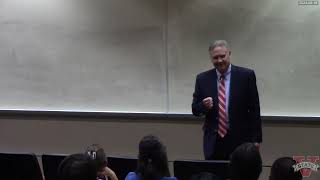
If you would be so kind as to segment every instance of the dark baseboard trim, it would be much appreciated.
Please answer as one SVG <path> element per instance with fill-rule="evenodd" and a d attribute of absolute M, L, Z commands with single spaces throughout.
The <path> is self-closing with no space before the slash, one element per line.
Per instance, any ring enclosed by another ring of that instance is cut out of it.
<path fill-rule="evenodd" d="M 184 120 L 199 121 L 201 118 L 193 116 L 192 114 L 181 114 L 163 113 L 141 112 L 96 112 L 92 111 L 88 112 L 74 111 L 55 111 L 47 110 L 49 111 L 31 110 L 0 110 L 0 116 L 16 116 L 39 117 L 53 117 L 58 118 L 56 117 L 77 118 L 91 118 L 108 119 L 112 118 L 131 119 L 149 118 L 156 119 L 175 119 Z M 271 122 L 278 123 L 276 122 L 287 123 L 313 123 L 320 124 L 320 117 L 308 117 L 286 116 L 262 116 L 262 121 Z"/>

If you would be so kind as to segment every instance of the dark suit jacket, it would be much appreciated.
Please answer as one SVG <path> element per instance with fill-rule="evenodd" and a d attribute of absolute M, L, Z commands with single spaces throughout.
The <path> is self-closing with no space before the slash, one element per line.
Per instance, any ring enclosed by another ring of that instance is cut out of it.
<path fill-rule="evenodd" d="M 256 84 L 256 77 L 253 70 L 237 66 L 231 65 L 231 74 L 229 98 L 229 109 L 228 113 L 229 117 L 229 126 L 228 133 L 232 134 L 234 143 L 239 145 L 245 142 L 262 142 L 261 122 L 260 113 L 260 109 L 258 92 Z M 217 74 L 215 69 L 211 69 L 211 70 L 198 74 L 196 79 L 195 90 L 193 95 L 192 112 L 195 116 L 200 116 L 205 115 L 205 121 L 203 126 L 204 136 L 203 148 L 205 157 L 207 159 L 212 156 L 217 136 L 218 122 L 218 109 L 217 82 Z M 214 105 L 211 110 L 206 110 L 202 103 L 202 100 L 207 97 L 213 97 Z"/>

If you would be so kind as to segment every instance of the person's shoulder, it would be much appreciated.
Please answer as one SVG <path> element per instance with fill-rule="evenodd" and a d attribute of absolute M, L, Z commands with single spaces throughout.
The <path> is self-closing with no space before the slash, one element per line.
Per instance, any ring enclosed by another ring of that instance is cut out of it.
<path fill-rule="evenodd" d="M 129 172 L 125 178 L 125 180 L 137 180 L 138 178 L 137 179 L 137 174 L 134 172 Z"/>
<path fill-rule="evenodd" d="M 231 67 L 233 71 L 239 72 L 242 73 L 246 73 L 250 74 L 254 73 L 254 70 L 246 67 L 236 66 L 237 65 L 232 65 Z"/>
<path fill-rule="evenodd" d="M 214 74 L 216 72 L 214 68 L 200 73 L 198 75 L 197 73 L 197 78 L 201 78 L 200 79 L 204 77 L 211 76 L 213 72 Z"/>
<path fill-rule="evenodd" d="M 169 177 L 164 177 L 160 180 L 177 180 L 177 178 L 173 176 Z"/>

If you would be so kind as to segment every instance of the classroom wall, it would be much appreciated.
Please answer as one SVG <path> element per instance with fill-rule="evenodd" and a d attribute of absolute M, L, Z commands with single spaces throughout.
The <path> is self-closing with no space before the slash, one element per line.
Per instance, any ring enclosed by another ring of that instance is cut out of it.
<path fill-rule="evenodd" d="M 255 69 L 261 101 L 261 110 L 263 115 L 302 116 L 306 117 L 319 116 L 319 56 L 319 37 L 320 24 L 315 22 L 320 16 L 319 6 L 303 6 L 292 0 L 275 1 L 191 0 L 53 0 L 0 0 L 0 109 L 102 111 L 180 113 L 190 113 L 190 106 L 194 83 L 196 74 L 212 67 L 208 58 L 207 51 L 208 44 L 216 39 L 225 39 L 229 41 L 232 49 L 232 63 Z M 142 136 L 151 133 L 159 136 L 168 147 L 169 160 L 182 159 L 202 159 L 202 141 L 201 120 L 187 120 L 179 118 L 79 118 L 43 116 L 0 115 L 0 152 L 33 152 L 40 155 L 44 153 L 72 153 L 82 151 L 91 143 L 100 143 L 110 155 L 122 155 L 135 156 L 137 152 L 137 145 Z M 320 123 L 276 121 L 263 122 L 264 141 L 261 148 L 265 165 L 270 165 L 278 156 L 307 155 L 320 155 L 319 133 Z M 319 174 L 313 173 L 311 180 L 319 178 Z M 264 172 L 262 179 L 266 180 L 268 172 Z"/>

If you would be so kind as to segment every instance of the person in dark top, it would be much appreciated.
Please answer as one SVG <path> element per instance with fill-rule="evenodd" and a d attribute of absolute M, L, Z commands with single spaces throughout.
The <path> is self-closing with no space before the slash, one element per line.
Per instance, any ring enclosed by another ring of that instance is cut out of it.
<path fill-rule="evenodd" d="M 58 180 L 96 180 L 96 170 L 94 165 L 89 156 L 84 154 L 74 154 L 67 156 L 60 164 L 58 170 Z"/>
<path fill-rule="evenodd" d="M 254 144 L 255 143 L 245 143 L 237 147 L 231 155 L 230 166 L 230 174 L 231 180 L 258 180 L 259 177 L 262 171 L 262 159 L 260 153 L 258 149 Z"/>
<path fill-rule="evenodd" d="M 290 157 L 280 157 L 282 158 L 278 158 L 273 164 L 271 168 L 270 177 L 269 179 L 272 180 L 302 180 L 302 176 L 300 172 L 301 171 L 294 171 L 293 165 L 297 164 L 295 163 L 297 162 Z"/>

